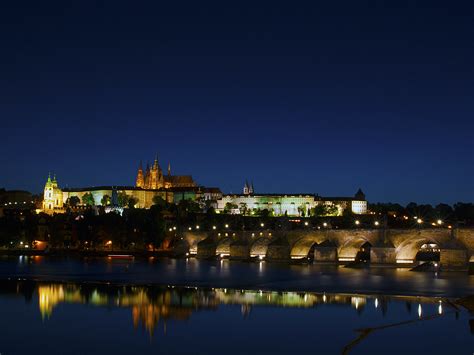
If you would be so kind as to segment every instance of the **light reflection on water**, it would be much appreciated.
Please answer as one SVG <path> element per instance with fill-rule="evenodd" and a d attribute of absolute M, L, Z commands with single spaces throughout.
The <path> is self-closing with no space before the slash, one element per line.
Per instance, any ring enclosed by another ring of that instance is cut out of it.
<path fill-rule="evenodd" d="M 455 299 L 473 294 L 473 277 L 466 274 L 439 274 L 413 273 L 406 270 L 354 270 L 331 266 L 274 264 L 263 261 L 252 263 L 235 262 L 227 259 L 209 261 L 190 259 L 154 259 L 117 260 L 39 257 L 0 258 L 0 280 L 13 277 L 15 281 L 0 281 L 0 328 L 0 353 L 9 354 L 48 353 L 102 354 L 107 353 L 121 354 L 158 352 L 172 354 L 198 353 L 207 355 L 224 351 L 228 354 L 277 354 L 315 352 L 325 354 L 358 354 L 375 353 L 394 354 L 429 353 L 434 354 L 457 353 L 472 353 L 473 317 Z M 39 281 L 17 281 L 34 278 Z M 392 293 L 408 296 L 388 296 Z"/>
<path fill-rule="evenodd" d="M 320 346 L 329 353 L 361 353 L 383 344 L 385 335 L 390 335 L 395 350 L 405 333 L 415 338 L 430 331 L 436 334 L 440 329 L 444 334 L 455 333 L 457 341 L 453 349 L 468 350 L 472 338 L 473 322 L 466 311 L 454 304 L 455 300 L 431 297 L 372 295 L 303 292 L 274 292 L 259 290 L 216 288 L 136 286 L 78 283 L 50 283 L 26 281 L 5 281 L 0 284 L 0 325 L 15 323 L 25 311 L 29 314 L 37 313 L 27 305 L 33 305 L 39 312 L 37 316 L 41 323 L 24 323 L 19 329 L 28 332 L 41 332 L 42 336 L 41 341 L 53 341 L 62 346 L 71 346 L 48 332 L 42 333 L 42 329 L 71 326 L 78 320 L 88 319 L 89 327 L 81 328 L 84 336 L 89 337 L 98 330 L 94 327 L 95 322 L 106 324 L 113 330 L 117 320 L 110 311 L 125 310 L 125 317 L 120 318 L 121 332 L 113 336 L 128 340 L 128 346 L 135 346 L 139 342 L 149 350 L 157 346 L 166 346 L 169 353 L 183 353 L 184 347 L 172 336 L 194 337 L 187 332 L 197 331 L 205 324 L 208 328 L 208 333 L 199 333 L 199 339 L 206 338 L 210 342 L 215 341 L 216 323 L 223 323 L 233 331 L 218 335 L 230 341 L 240 332 L 247 332 L 247 337 L 238 340 L 249 346 L 260 340 L 261 325 L 267 330 L 284 328 L 286 337 L 267 339 L 267 347 L 278 353 L 286 353 L 280 343 L 288 341 L 310 329 L 321 331 L 321 327 L 325 327 L 326 336 Z M 26 299 L 27 303 L 15 303 L 16 311 L 15 319 L 9 319 L 5 312 L 6 300 L 12 300 Z M 238 322 L 234 312 L 236 306 L 244 323 Z M 253 322 L 256 332 L 249 335 L 246 330 Z M 0 335 L 1 345 L 8 347 L 9 342 Z M 310 350 L 314 347 L 309 343 L 300 350 Z M 128 323 L 133 332 L 123 330 Z M 125 347 L 121 350 L 125 353 L 134 349 Z M 140 330 L 147 336 L 148 342 L 140 334 Z M 230 349 L 227 353 L 241 353 Z M 15 353 L 23 353 L 17 347 Z M 449 347 L 432 350 L 445 350 Z M 229 318 L 229 312 L 235 315 Z M 392 353 L 388 350 L 383 353 Z"/>

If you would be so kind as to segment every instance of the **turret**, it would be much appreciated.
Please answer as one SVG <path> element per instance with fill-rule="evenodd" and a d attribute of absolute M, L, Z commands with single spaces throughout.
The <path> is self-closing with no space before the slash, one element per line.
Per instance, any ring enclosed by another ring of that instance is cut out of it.
<path fill-rule="evenodd" d="M 144 188 L 145 188 L 149 189 L 151 184 L 150 173 L 150 167 L 148 162 L 147 164 L 145 174 Z"/>
<path fill-rule="evenodd" d="M 249 185 L 247 179 L 243 188 L 243 194 L 245 195 L 249 195 L 250 191 Z"/>
<path fill-rule="evenodd" d="M 141 160 L 140 163 L 137 174 L 136 181 L 136 187 L 144 188 L 145 183 L 143 171 L 142 164 Z"/>
<path fill-rule="evenodd" d="M 365 195 L 361 189 L 359 188 L 355 195 L 354 194 L 355 199 L 361 201 L 365 201 L 366 198 Z"/>

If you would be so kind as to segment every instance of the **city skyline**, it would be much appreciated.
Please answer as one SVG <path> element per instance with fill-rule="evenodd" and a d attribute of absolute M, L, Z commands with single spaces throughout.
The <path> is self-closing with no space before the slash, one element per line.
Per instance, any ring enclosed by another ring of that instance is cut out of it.
<path fill-rule="evenodd" d="M 369 2 L 362 4 L 306 4 L 289 8 L 283 1 L 231 7 L 218 4 L 211 6 L 148 3 L 133 7 L 126 2 L 66 4 L 54 1 L 47 4 L 2 4 L 0 31 L 6 54 L 0 58 L 3 79 L 0 85 L 0 116 L 3 130 L 0 187 L 41 192 L 48 172 L 56 173 L 62 186 L 134 185 L 133 177 L 141 157 L 158 152 L 164 169 L 170 161 L 174 170 L 191 175 L 200 185 L 220 187 L 226 193 L 240 192 L 246 179 L 253 180 L 257 192 L 278 193 L 311 192 L 323 195 L 349 195 L 361 187 L 371 202 L 457 203 L 474 201 L 474 150 L 471 134 L 474 127 L 472 29 L 469 3 L 449 4 L 438 2 L 377 6 Z"/>

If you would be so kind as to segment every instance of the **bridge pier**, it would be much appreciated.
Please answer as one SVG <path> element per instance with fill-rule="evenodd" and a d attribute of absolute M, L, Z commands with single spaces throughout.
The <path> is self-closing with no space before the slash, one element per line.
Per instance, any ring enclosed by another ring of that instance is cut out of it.
<path fill-rule="evenodd" d="M 380 247 L 376 246 L 371 248 L 370 253 L 370 260 L 371 264 L 395 264 L 396 262 L 396 251 L 394 247 Z"/>
<path fill-rule="evenodd" d="M 337 248 L 336 244 L 330 241 L 326 240 L 320 244 L 315 246 L 314 253 L 314 261 L 317 262 L 336 262 L 338 261 L 337 252 Z"/>
<path fill-rule="evenodd" d="M 468 269 L 468 257 L 467 250 L 463 249 L 440 249 L 440 263 L 441 267 L 449 269 Z"/>
<path fill-rule="evenodd" d="M 290 246 L 287 240 L 283 238 L 276 240 L 269 243 L 266 256 L 266 259 L 270 261 L 286 261 L 290 259 Z"/>
<path fill-rule="evenodd" d="M 217 243 L 213 238 L 209 237 L 197 243 L 197 252 L 196 256 L 199 258 L 207 258 L 216 257 Z"/>
<path fill-rule="evenodd" d="M 250 258 L 250 245 L 245 241 L 235 241 L 230 244 L 230 257 L 231 259 L 240 260 L 246 260 Z"/>

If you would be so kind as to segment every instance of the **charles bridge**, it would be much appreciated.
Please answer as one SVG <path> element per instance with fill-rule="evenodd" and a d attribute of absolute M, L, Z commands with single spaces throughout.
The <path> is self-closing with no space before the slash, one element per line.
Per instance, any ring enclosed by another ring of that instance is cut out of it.
<path fill-rule="evenodd" d="M 185 249 L 199 258 L 220 257 L 226 257 L 243 260 L 253 258 L 275 261 L 312 259 L 316 262 L 346 263 L 358 260 L 359 255 L 365 252 L 371 265 L 390 265 L 400 267 L 407 267 L 415 265 L 420 260 L 419 255 L 428 251 L 435 255 L 441 266 L 446 269 L 459 269 L 467 268 L 470 259 L 474 252 L 474 228 L 390 229 L 386 228 L 368 229 L 327 229 L 317 230 L 277 231 L 268 230 L 248 231 L 204 232 L 185 232 L 183 238 L 186 243 Z"/>

